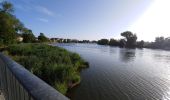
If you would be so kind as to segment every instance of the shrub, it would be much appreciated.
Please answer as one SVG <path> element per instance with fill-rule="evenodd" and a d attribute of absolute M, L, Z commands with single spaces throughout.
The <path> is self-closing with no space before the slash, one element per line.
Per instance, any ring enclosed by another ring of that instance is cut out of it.
<path fill-rule="evenodd" d="M 87 66 L 85 62 L 78 54 L 69 52 L 67 50 L 57 47 L 50 46 L 46 44 L 34 44 L 28 43 L 26 44 L 19 44 L 11 45 L 7 47 L 5 52 L 7 52 L 14 60 L 18 62 L 34 74 L 54 87 L 62 93 L 65 94 L 69 86 L 68 85 L 71 81 L 71 84 L 78 83 L 80 82 L 79 69 L 84 67 Z"/>
<path fill-rule="evenodd" d="M 60 93 L 65 94 L 66 94 L 66 93 L 68 89 L 66 84 L 64 83 L 57 83 L 56 81 L 55 85 L 55 89 L 57 89 Z"/>

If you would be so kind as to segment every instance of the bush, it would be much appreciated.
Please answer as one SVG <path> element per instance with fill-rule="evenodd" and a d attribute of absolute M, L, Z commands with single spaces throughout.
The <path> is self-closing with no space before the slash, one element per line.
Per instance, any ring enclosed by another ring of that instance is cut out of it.
<path fill-rule="evenodd" d="M 72 83 L 80 83 L 80 76 L 77 74 L 75 74 L 72 78 L 71 82 L 72 80 Z"/>
<path fill-rule="evenodd" d="M 71 81 L 71 84 L 78 83 L 80 82 L 79 70 L 77 70 L 84 67 L 88 65 L 85 62 L 78 54 L 69 52 L 64 49 L 57 47 L 50 46 L 46 44 L 32 44 L 29 43 L 25 44 L 19 44 L 11 45 L 6 48 L 6 53 L 7 51 L 8 55 L 12 56 L 13 59 L 18 62 L 34 74 L 54 87 L 62 93 L 65 94 L 69 85 L 68 85 Z"/>
<path fill-rule="evenodd" d="M 68 89 L 66 84 L 64 83 L 57 83 L 56 81 L 55 85 L 55 89 L 57 89 L 60 93 L 65 94 L 66 93 Z"/>

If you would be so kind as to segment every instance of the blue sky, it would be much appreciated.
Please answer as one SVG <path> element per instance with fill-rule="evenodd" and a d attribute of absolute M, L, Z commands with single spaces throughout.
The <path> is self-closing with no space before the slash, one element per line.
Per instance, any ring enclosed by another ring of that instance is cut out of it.
<path fill-rule="evenodd" d="M 81 39 L 97 40 L 103 38 L 119 38 L 121 32 L 128 30 L 130 26 L 134 24 L 144 13 L 153 2 L 153 0 L 6 0 L 12 2 L 15 8 L 15 14 L 24 24 L 24 25 L 32 30 L 36 36 L 41 32 L 45 33 L 48 37 L 56 37 L 78 39 L 83 40 Z"/>

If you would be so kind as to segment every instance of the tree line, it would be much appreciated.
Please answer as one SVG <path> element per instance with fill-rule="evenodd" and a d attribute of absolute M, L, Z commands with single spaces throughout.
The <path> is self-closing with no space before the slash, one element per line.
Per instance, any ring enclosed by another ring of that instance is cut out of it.
<path fill-rule="evenodd" d="M 19 42 L 29 43 L 44 42 L 49 42 L 68 43 L 96 43 L 100 45 L 106 45 L 123 47 L 130 48 L 137 48 L 135 47 L 141 48 L 145 47 L 146 48 L 166 49 L 170 49 L 170 38 L 158 37 L 157 36 L 154 42 L 144 42 L 143 40 L 139 41 L 137 41 L 137 35 L 129 31 L 124 31 L 126 32 L 121 33 L 121 36 L 125 38 L 123 38 L 118 40 L 116 39 L 109 39 L 111 40 L 105 39 L 101 39 L 97 41 L 83 40 L 82 41 L 75 39 L 71 39 L 53 38 L 50 39 L 43 34 L 45 33 L 39 33 L 41 34 L 37 37 L 36 38 L 32 31 L 32 30 L 29 29 L 25 27 L 23 23 L 18 19 L 16 17 L 14 14 L 14 8 L 12 4 L 6 1 L 0 3 L 0 46 L 4 45 L 13 44 Z"/>
<path fill-rule="evenodd" d="M 154 42 L 146 42 L 142 40 L 141 41 L 137 41 L 137 35 L 129 31 L 126 31 L 120 34 L 125 38 L 117 40 L 115 39 L 109 39 L 111 40 L 105 39 L 101 39 L 96 42 L 100 45 L 106 45 L 115 46 L 129 48 L 146 48 L 159 49 L 163 49 L 170 50 L 170 37 L 164 38 L 166 37 L 160 36 L 162 37 L 156 37 Z"/>
<path fill-rule="evenodd" d="M 5 1 L 0 4 L 0 45 L 1 45 L 5 44 L 3 45 L 13 44 L 19 42 L 19 39 L 17 38 L 22 38 L 22 41 L 26 43 L 35 42 L 46 42 L 50 40 L 44 35 L 44 33 L 39 33 L 41 34 L 37 37 L 36 38 L 32 31 L 32 30 L 29 29 L 25 27 L 23 23 L 18 19 L 16 17 L 14 14 L 14 8 L 12 4 L 6 1 Z"/>
<path fill-rule="evenodd" d="M 109 39 L 104 39 L 98 40 L 97 44 L 98 43 L 100 45 L 105 45 L 116 46 L 130 48 L 137 48 L 135 47 L 143 48 L 144 46 L 144 41 L 143 40 L 139 41 L 137 41 L 137 35 L 129 31 L 126 31 L 122 33 L 121 32 L 121 36 L 125 38 L 119 40 L 113 39 L 107 40 Z"/>
<path fill-rule="evenodd" d="M 94 41 L 86 40 L 81 40 L 75 39 L 71 39 L 57 38 L 51 38 L 50 41 L 54 43 L 97 43 L 97 41 L 93 40 Z"/>
<path fill-rule="evenodd" d="M 156 37 L 154 42 L 149 42 L 151 43 L 147 42 L 144 44 L 146 44 L 145 47 L 147 48 L 160 49 L 170 50 L 170 37 L 164 38 L 166 37 L 160 36 L 162 37 Z"/>

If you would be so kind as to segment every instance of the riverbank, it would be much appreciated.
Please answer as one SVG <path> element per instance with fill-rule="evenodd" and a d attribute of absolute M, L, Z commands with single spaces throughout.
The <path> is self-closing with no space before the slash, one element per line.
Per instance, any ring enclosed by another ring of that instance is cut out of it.
<path fill-rule="evenodd" d="M 85 68 L 89 65 L 78 55 L 78 54 L 70 52 L 62 48 L 58 47 L 51 46 L 46 44 L 38 44 L 29 43 L 25 44 L 18 44 L 10 45 L 3 50 L 3 53 L 13 58 L 14 60 L 22 65 L 31 72 L 49 84 L 55 88 L 60 92 L 63 94 L 66 94 L 67 90 L 72 87 L 80 83 L 80 69 Z"/>

